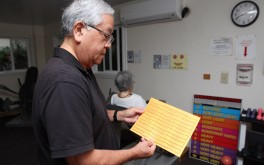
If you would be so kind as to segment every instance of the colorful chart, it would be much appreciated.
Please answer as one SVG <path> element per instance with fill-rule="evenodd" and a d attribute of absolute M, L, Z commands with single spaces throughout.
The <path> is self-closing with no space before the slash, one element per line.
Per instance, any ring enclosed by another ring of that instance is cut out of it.
<path fill-rule="evenodd" d="M 239 122 L 241 106 L 241 99 L 219 97 L 199 95 L 194 95 L 194 100 L 193 111 L 194 115 L 201 117 L 201 119 L 198 124 L 192 136 L 190 156 L 194 158 L 202 160 L 214 164 L 220 164 L 220 160 L 222 156 L 227 155 L 231 157 L 233 162 L 236 162 L 236 157 L 238 145 L 239 129 Z"/>

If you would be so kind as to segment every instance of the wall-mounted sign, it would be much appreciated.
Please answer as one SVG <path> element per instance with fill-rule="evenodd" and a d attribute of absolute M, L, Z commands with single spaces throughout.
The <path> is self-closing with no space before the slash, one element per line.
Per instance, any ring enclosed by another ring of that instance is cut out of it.
<path fill-rule="evenodd" d="M 233 53 L 233 41 L 231 37 L 220 37 L 212 39 L 210 41 L 210 50 L 212 55 L 222 55 L 231 56 Z"/>
<path fill-rule="evenodd" d="M 242 84 L 248 85 L 252 84 L 253 76 L 253 64 L 237 64 L 237 79 L 236 77 L 237 84 L 239 84 L 244 85 Z"/>
<path fill-rule="evenodd" d="M 236 158 L 238 142 L 239 132 L 239 124 L 241 105 L 242 102 L 241 99 L 210 96 L 200 95 L 194 95 L 193 113 L 201 118 L 192 137 L 190 155 L 191 157 L 219 165 L 222 156 L 227 155 L 232 158 L 232 162 L 236 162 Z"/>
<path fill-rule="evenodd" d="M 171 63 L 170 67 L 171 69 L 186 70 L 188 69 L 188 55 L 186 54 L 172 54 L 171 57 Z"/>
<path fill-rule="evenodd" d="M 141 51 L 140 50 L 136 51 L 132 51 L 130 50 L 128 51 L 127 52 L 127 59 L 128 63 L 141 63 Z"/>
<path fill-rule="evenodd" d="M 156 69 L 161 69 L 162 67 L 162 55 L 153 55 L 153 68 Z"/>
<path fill-rule="evenodd" d="M 236 46 L 236 55 L 238 59 L 245 59 L 254 60 L 256 56 L 256 36 L 254 35 L 246 35 L 244 36 L 239 36 L 237 37 Z"/>

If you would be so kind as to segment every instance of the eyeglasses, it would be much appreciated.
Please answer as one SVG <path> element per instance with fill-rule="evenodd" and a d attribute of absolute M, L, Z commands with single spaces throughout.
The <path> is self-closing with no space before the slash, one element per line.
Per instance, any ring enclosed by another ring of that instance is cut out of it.
<path fill-rule="evenodd" d="M 92 28 L 96 30 L 102 34 L 103 34 L 106 39 L 108 44 L 113 44 L 111 43 L 115 40 L 114 39 L 113 35 L 105 32 L 91 25 L 87 25 L 87 26 Z"/>

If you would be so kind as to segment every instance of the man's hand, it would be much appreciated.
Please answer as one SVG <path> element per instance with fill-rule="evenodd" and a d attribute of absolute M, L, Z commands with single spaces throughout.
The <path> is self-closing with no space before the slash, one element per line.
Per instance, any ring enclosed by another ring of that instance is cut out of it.
<path fill-rule="evenodd" d="M 116 165 L 119 164 L 123 164 L 131 160 L 149 157 L 153 155 L 155 151 L 156 147 L 156 146 L 153 141 L 148 141 L 143 138 L 142 137 L 141 142 L 140 142 L 135 146 L 133 148 L 121 150 L 109 150 L 95 149 L 79 154 L 72 156 L 66 158 L 67 162 L 68 165 L 77 165 L 75 164 L 81 165 L 100 164 L 107 165 L 111 162 L 110 164 Z"/>
<path fill-rule="evenodd" d="M 135 123 L 140 115 L 144 112 L 144 108 L 128 108 L 128 109 L 121 111 L 118 112 L 118 119 L 119 121 L 123 121 L 127 123 Z"/>
<path fill-rule="evenodd" d="M 137 154 L 136 155 L 137 158 L 143 158 L 152 156 L 154 154 L 156 147 L 156 145 L 153 141 L 144 139 L 145 138 L 141 138 L 141 142 L 139 142 L 136 146 L 132 148 Z"/>

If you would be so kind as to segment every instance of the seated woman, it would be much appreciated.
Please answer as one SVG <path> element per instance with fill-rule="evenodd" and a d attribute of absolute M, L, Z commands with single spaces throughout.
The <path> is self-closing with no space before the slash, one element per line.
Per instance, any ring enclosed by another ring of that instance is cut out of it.
<path fill-rule="evenodd" d="M 127 108 L 136 107 L 145 108 L 146 106 L 146 101 L 139 95 L 132 92 L 133 90 L 133 76 L 131 72 L 127 71 L 121 71 L 117 73 L 115 80 L 115 84 L 118 90 L 118 94 L 113 94 L 111 98 L 111 105 L 115 105 L 115 106 Z M 122 148 L 127 145 L 141 138 L 130 131 L 129 130 L 130 125 L 123 123 L 113 123 L 117 133 L 120 138 L 120 147 Z"/>
<path fill-rule="evenodd" d="M 115 84 L 119 92 L 118 94 L 113 94 L 111 98 L 111 104 L 114 105 L 120 106 L 126 108 L 137 107 L 141 107 L 145 108 L 146 106 L 146 101 L 140 95 L 133 93 L 133 76 L 131 72 L 127 71 L 121 71 L 117 73 L 115 80 Z"/>

